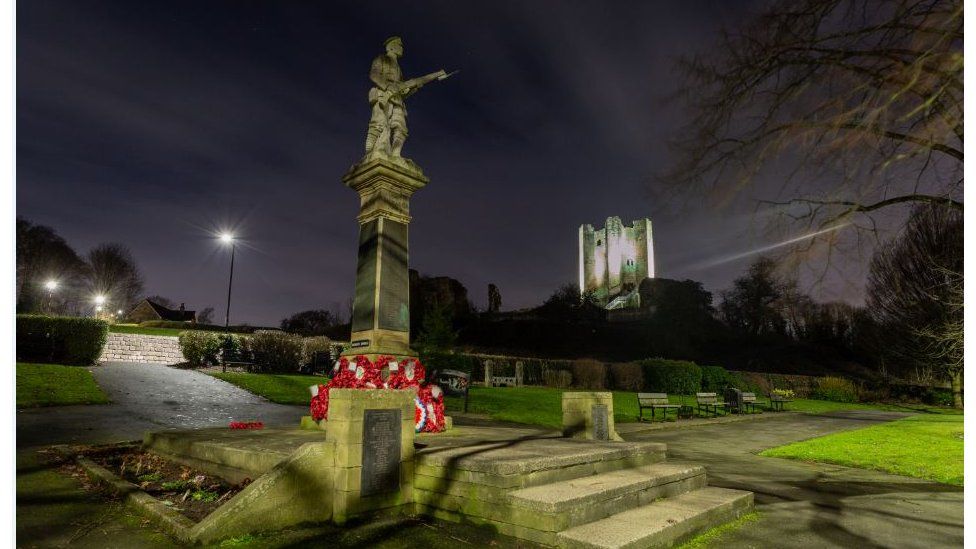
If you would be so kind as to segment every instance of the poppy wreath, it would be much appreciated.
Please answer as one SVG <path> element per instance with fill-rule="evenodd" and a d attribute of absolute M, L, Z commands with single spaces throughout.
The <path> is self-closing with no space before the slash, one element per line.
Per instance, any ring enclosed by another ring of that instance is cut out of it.
<path fill-rule="evenodd" d="M 311 398 L 310 411 L 314 420 L 326 419 L 328 415 L 329 388 L 351 388 L 368 389 L 377 388 L 400 389 L 416 388 L 417 394 L 415 398 L 415 427 L 417 432 L 439 432 L 444 430 L 444 407 L 442 390 L 435 385 L 421 385 L 425 380 L 425 368 L 418 360 L 408 359 L 399 364 L 391 356 L 380 356 L 374 364 L 365 356 L 360 355 L 355 358 L 355 365 L 344 357 L 337 361 L 333 369 L 333 376 L 327 385 L 319 385 L 317 394 Z M 383 382 L 382 371 L 388 367 L 389 372 L 387 380 Z"/>
<path fill-rule="evenodd" d="M 250 422 L 239 422 L 235 421 L 229 423 L 229 428 L 234 430 L 249 429 L 263 429 L 264 427 L 263 422 L 256 421 Z"/>

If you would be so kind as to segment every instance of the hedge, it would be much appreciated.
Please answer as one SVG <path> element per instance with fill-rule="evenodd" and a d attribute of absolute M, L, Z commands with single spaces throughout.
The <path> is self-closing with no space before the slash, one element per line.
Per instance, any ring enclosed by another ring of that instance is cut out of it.
<path fill-rule="evenodd" d="M 693 362 L 655 358 L 638 361 L 643 371 L 645 386 L 647 390 L 655 392 L 663 392 L 675 394 L 692 394 L 700 391 L 702 380 L 702 369 Z"/>
<path fill-rule="evenodd" d="M 736 386 L 735 380 L 731 374 L 721 366 L 715 366 L 701 365 L 701 390 L 705 392 L 719 392 L 723 391 L 729 386 Z M 737 388 L 743 389 L 741 386 Z"/>
<path fill-rule="evenodd" d="M 88 366 L 96 362 L 100 356 L 107 338 L 108 324 L 104 321 L 92 318 L 67 317 L 36 315 L 17 315 L 16 356 L 18 361 Z"/>

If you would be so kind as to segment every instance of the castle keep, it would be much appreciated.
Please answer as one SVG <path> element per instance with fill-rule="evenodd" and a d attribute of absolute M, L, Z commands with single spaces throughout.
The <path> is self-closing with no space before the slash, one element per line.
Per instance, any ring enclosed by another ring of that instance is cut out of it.
<path fill-rule="evenodd" d="M 609 309 L 640 306 L 636 291 L 642 279 L 655 277 L 652 227 L 650 219 L 645 218 L 636 220 L 626 228 L 619 217 L 608 217 L 605 228 L 597 230 L 587 223 L 579 227 L 579 286 L 582 292 L 593 292 L 597 302 Z"/>

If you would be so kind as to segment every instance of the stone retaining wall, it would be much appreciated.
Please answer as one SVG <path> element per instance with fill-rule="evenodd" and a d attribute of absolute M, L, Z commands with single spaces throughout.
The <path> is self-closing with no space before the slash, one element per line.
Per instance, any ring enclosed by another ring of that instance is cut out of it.
<path fill-rule="evenodd" d="M 110 333 L 98 362 L 138 362 L 166 364 L 170 365 L 185 362 L 185 358 L 180 350 L 177 337 L 118 333 Z"/>

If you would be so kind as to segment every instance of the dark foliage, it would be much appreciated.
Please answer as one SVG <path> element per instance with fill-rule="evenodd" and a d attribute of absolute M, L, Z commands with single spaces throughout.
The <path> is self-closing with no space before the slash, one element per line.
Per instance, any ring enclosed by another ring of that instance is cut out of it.
<path fill-rule="evenodd" d="M 100 355 L 107 337 L 108 327 L 106 322 L 91 318 L 42 316 L 40 315 L 17 315 L 16 357 L 19 361 L 88 366 L 95 363 Z"/>

